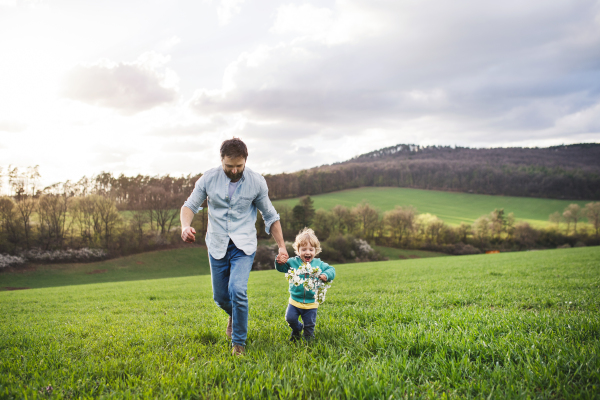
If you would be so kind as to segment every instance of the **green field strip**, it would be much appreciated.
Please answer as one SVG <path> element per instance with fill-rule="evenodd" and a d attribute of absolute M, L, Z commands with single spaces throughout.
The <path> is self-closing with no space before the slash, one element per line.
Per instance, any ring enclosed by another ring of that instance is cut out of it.
<path fill-rule="evenodd" d="M 206 248 L 202 246 L 191 246 L 184 248 L 149 252 L 92 263 L 64 264 L 50 264 L 46 265 L 34 264 L 15 272 L 0 272 L 0 290 L 7 287 L 14 288 L 37 288 L 85 284 L 153 279 L 210 274 L 210 268 Z"/>
<path fill-rule="evenodd" d="M 471 223 L 481 216 L 488 214 L 495 209 L 504 208 L 506 213 L 513 212 L 517 220 L 522 220 L 539 227 L 548 225 L 549 215 L 557 211 L 562 213 L 569 204 L 575 203 L 583 207 L 591 201 L 579 201 L 487 195 L 388 187 L 365 187 L 312 196 L 315 208 L 330 209 L 339 204 L 348 207 L 352 207 L 365 200 L 382 212 L 393 209 L 397 205 L 404 206 L 413 205 L 419 213 L 429 213 L 437 216 L 450 225 L 458 225 L 462 222 Z M 298 203 L 298 198 L 274 201 L 274 205 L 283 204 L 293 207 Z"/>
<path fill-rule="evenodd" d="M 275 271 L 260 271 L 250 275 L 248 292 L 250 307 L 248 354 L 241 359 L 231 358 L 225 333 L 226 316 L 213 302 L 210 275 L 0 292 L 0 398 L 50 398 L 67 398 L 324 398 L 393 399 L 409 397 L 428 398 L 597 398 L 600 385 L 600 247 L 581 248 L 337 265 L 337 277 L 318 313 L 315 341 L 310 344 L 289 344 L 289 330 L 284 319 L 288 296 L 284 275 Z"/>

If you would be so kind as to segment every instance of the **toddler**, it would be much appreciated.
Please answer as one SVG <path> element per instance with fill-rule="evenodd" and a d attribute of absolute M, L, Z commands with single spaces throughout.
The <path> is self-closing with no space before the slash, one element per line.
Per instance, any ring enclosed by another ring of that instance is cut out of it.
<path fill-rule="evenodd" d="M 292 331 L 290 338 L 291 341 L 295 341 L 301 338 L 301 331 L 306 340 L 311 340 L 314 336 L 314 331 L 316 323 L 317 309 L 319 304 L 316 300 L 314 291 L 307 291 L 303 285 L 296 286 L 291 283 L 289 287 L 290 296 L 285 318 Z M 322 274 L 318 277 L 324 282 L 331 282 L 335 277 L 335 269 L 331 266 L 317 258 L 313 258 L 321 252 L 320 243 L 313 230 L 305 227 L 296 237 L 293 247 L 297 256 L 289 259 L 286 263 L 280 264 L 276 259 L 275 266 L 278 271 L 284 273 L 291 269 L 297 270 L 302 264 L 309 263 L 313 267 L 320 267 Z M 302 320 L 302 323 L 299 322 L 299 316 Z"/>

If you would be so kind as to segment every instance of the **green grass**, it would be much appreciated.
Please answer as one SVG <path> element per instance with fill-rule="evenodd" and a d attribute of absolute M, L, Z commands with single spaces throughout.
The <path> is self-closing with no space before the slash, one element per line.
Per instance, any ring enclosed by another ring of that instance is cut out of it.
<path fill-rule="evenodd" d="M 376 398 L 386 399 L 410 397 L 443 398 L 599 398 L 600 388 L 600 247 L 339 265 L 337 276 L 319 313 L 315 343 L 290 345 L 284 315 L 288 295 L 283 275 L 273 271 L 252 272 L 249 284 L 250 313 L 247 357 L 232 359 L 224 333 L 226 317 L 213 303 L 209 276 L 200 276 L 0 292 L 0 398 L 48 398 L 51 385 L 53 398 Z"/>
<path fill-rule="evenodd" d="M 371 205 L 383 211 L 391 210 L 397 205 L 406 206 L 411 205 L 417 208 L 419 213 L 429 213 L 437 216 L 450 225 L 458 225 L 462 222 L 471 223 L 484 214 L 488 214 L 495 209 L 505 208 L 506 213 L 514 212 L 516 219 L 526 221 L 535 226 L 544 226 L 548 224 L 549 215 L 557 211 L 562 213 L 569 204 L 576 203 L 582 207 L 590 201 L 578 201 L 486 195 L 387 187 L 365 187 L 312 196 L 315 208 L 330 209 L 339 204 L 349 207 L 353 207 L 363 200 L 367 200 Z M 298 203 L 298 199 L 288 199 L 274 202 L 275 207 L 280 204 L 286 204 L 293 207 Z"/>
<path fill-rule="evenodd" d="M 374 246 L 375 251 L 376 250 L 385 257 L 386 257 L 390 260 L 407 259 L 426 258 L 437 257 L 441 257 L 448 256 L 447 254 L 429 251 L 418 250 L 402 249 L 380 246 Z"/>
<path fill-rule="evenodd" d="M 33 264 L 28 268 L 15 272 L 0 272 L 0 290 L 6 287 L 31 288 L 41 288 L 59 286 L 152 279 L 190 276 L 206 274 L 211 274 L 206 247 L 191 246 L 187 248 L 148 252 L 99 262 L 75 264 L 51 264 L 45 265 Z"/>

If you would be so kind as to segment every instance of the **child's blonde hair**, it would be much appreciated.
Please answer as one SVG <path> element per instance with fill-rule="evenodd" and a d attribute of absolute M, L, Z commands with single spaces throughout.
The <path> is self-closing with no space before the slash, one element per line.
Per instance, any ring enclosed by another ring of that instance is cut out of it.
<path fill-rule="evenodd" d="M 293 246 L 295 253 L 299 256 L 299 248 L 303 245 L 309 244 L 311 246 L 315 248 L 315 255 L 319 254 L 322 250 L 320 246 L 320 243 L 315 233 L 312 229 L 306 227 L 300 231 L 296 237 Z"/>

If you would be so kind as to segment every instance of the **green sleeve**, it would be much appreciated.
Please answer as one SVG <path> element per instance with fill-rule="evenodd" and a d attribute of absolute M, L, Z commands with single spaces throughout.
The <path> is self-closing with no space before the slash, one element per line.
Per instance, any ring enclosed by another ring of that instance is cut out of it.
<path fill-rule="evenodd" d="M 274 262 L 276 270 L 280 272 L 285 273 L 290 269 L 290 265 L 287 262 L 283 264 L 279 264 L 276 260 Z"/>
<path fill-rule="evenodd" d="M 332 281 L 335 277 L 335 268 L 326 263 L 322 262 L 321 266 L 320 266 L 322 273 L 326 275 L 328 279 L 328 281 Z"/>

